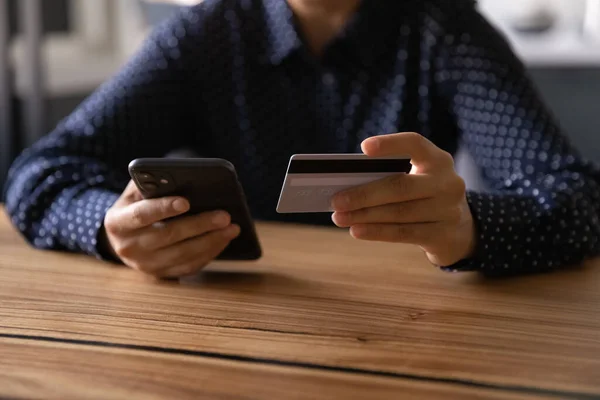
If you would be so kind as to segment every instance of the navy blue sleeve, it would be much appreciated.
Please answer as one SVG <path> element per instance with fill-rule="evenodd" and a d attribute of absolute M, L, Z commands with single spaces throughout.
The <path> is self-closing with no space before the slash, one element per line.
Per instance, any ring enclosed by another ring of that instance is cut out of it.
<path fill-rule="evenodd" d="M 12 222 L 29 242 L 39 249 L 66 250 L 83 253 L 103 258 L 98 249 L 97 236 L 107 210 L 113 204 L 128 182 L 127 166 L 132 159 L 139 157 L 162 157 L 170 150 L 184 146 L 195 121 L 199 118 L 195 110 L 192 114 L 189 97 L 191 83 L 188 77 L 190 49 L 197 45 L 189 34 L 188 25 L 197 22 L 197 13 L 183 12 L 155 30 L 132 60 L 115 76 L 96 90 L 76 111 L 60 123 L 55 130 L 20 155 L 11 168 L 5 189 L 5 205 Z"/>
<path fill-rule="evenodd" d="M 462 144 L 468 149 L 490 190 L 485 193 L 469 191 L 468 200 L 478 228 L 478 248 L 476 256 L 448 269 L 454 270 L 478 270 L 493 274 L 533 272 L 547 271 L 560 266 L 577 264 L 600 253 L 600 172 L 597 166 L 583 159 L 562 133 L 559 125 L 542 101 L 525 68 L 515 55 L 505 40 L 471 5 L 458 13 L 450 31 L 445 32 L 437 61 L 436 79 L 447 99 L 458 129 Z"/>

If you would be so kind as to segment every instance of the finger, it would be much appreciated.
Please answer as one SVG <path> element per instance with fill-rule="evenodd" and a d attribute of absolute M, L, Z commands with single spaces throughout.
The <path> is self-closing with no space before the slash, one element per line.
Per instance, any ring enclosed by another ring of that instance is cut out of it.
<path fill-rule="evenodd" d="M 227 228 L 212 232 L 202 236 L 194 238 L 156 252 L 153 257 L 156 261 L 150 264 L 147 271 L 159 276 L 163 276 L 166 270 L 186 265 L 195 264 L 200 268 L 218 256 L 228 244 L 240 234 L 240 228 L 236 225 L 230 225 Z"/>
<path fill-rule="evenodd" d="M 355 238 L 360 240 L 412 244 L 422 246 L 427 246 L 434 242 L 442 226 L 441 223 L 436 222 L 434 223 L 398 224 L 361 224 L 355 225 L 350 228 L 350 234 Z"/>
<path fill-rule="evenodd" d="M 337 212 L 332 215 L 333 222 L 338 226 L 344 228 L 359 224 L 378 224 L 395 223 L 399 224 L 420 223 L 456 220 L 460 219 L 460 209 L 458 205 L 448 205 L 445 199 L 437 198 L 432 198 L 382 205 L 384 206 L 371 207 L 349 212 Z"/>
<path fill-rule="evenodd" d="M 436 178 L 431 175 L 417 175 L 397 174 L 371 183 L 346 190 L 336 194 L 332 200 L 332 206 L 334 211 L 345 212 L 353 211 L 365 208 L 383 205 L 427 198 L 434 196 L 438 183 Z"/>
<path fill-rule="evenodd" d="M 196 274 L 210 264 L 222 252 L 223 252 L 230 242 L 229 240 L 222 240 L 214 246 L 212 254 L 203 254 L 193 260 L 178 266 L 158 271 L 157 276 L 161 278 L 180 278 Z"/>
<path fill-rule="evenodd" d="M 230 215 L 224 211 L 214 211 L 191 216 L 188 216 L 162 224 L 155 224 L 143 229 L 139 234 L 139 244 L 141 248 L 148 250 L 155 250 L 168 247 L 180 242 L 200 236 L 216 230 L 224 229 L 230 225 L 231 221 Z"/>
<path fill-rule="evenodd" d="M 116 211 L 114 217 L 121 232 L 133 231 L 144 228 L 161 221 L 183 214 L 189 210 L 190 205 L 186 199 L 179 197 L 166 197 L 155 199 L 148 199 L 136 202 Z"/>
<path fill-rule="evenodd" d="M 116 206 L 124 206 L 143 200 L 143 196 L 138 189 L 133 180 L 130 180 L 128 184 L 117 201 L 115 203 Z"/>
<path fill-rule="evenodd" d="M 364 153 L 369 156 L 378 157 L 399 155 L 405 155 L 409 156 L 414 167 L 414 172 L 421 172 L 441 167 L 453 167 L 453 159 L 451 155 L 438 147 L 420 134 L 411 132 L 377 136 L 366 139 L 361 146 Z"/>

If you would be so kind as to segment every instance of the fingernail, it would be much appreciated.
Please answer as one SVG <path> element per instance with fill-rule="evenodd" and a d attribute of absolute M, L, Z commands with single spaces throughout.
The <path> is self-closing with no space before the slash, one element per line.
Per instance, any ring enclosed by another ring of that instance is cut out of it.
<path fill-rule="evenodd" d="M 226 226 L 229 222 L 229 218 L 227 214 L 223 212 L 219 212 L 214 215 L 212 221 L 215 226 Z"/>
<path fill-rule="evenodd" d="M 348 213 L 339 212 L 335 212 L 332 216 L 332 220 L 335 224 L 339 226 L 343 226 L 347 224 L 348 217 Z"/>
<path fill-rule="evenodd" d="M 173 201 L 172 205 L 173 209 L 177 212 L 183 212 L 187 211 L 189 206 L 187 202 L 188 201 L 186 201 L 182 199 L 177 199 Z"/>
<path fill-rule="evenodd" d="M 236 238 L 240 233 L 240 227 L 236 225 L 232 225 L 230 226 L 224 230 L 223 234 L 226 238 L 231 239 Z"/>
<path fill-rule="evenodd" d="M 341 223 L 338 212 L 334 212 L 331 217 L 332 221 L 335 225 L 339 226 Z"/>
<path fill-rule="evenodd" d="M 364 227 L 360 226 L 352 226 L 349 231 L 350 235 L 354 238 L 356 239 L 360 239 L 362 235 L 363 236 L 364 236 L 366 231 Z"/>

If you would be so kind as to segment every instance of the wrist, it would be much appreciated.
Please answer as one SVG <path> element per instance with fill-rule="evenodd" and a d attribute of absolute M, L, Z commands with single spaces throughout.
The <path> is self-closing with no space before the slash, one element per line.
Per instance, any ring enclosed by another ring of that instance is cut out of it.
<path fill-rule="evenodd" d="M 98 251 L 103 258 L 110 261 L 121 263 L 120 257 L 118 256 L 110 242 L 109 238 L 104 225 L 102 225 L 98 232 L 98 238 L 97 242 L 98 244 Z"/>
<path fill-rule="evenodd" d="M 470 213 L 469 214 L 469 219 L 467 223 L 466 234 L 465 234 L 467 242 L 466 245 L 466 250 L 464 256 L 460 259 L 468 259 L 474 257 L 477 251 L 478 237 L 477 225 L 476 224 Z"/>

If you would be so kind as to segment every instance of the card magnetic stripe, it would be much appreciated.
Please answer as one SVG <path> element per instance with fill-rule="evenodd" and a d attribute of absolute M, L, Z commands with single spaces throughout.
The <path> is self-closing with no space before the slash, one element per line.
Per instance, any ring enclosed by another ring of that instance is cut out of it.
<path fill-rule="evenodd" d="M 404 159 L 363 159 L 361 160 L 295 160 L 290 163 L 288 170 L 288 174 L 322 174 L 345 173 L 409 173 L 412 167 L 410 160 Z"/>

